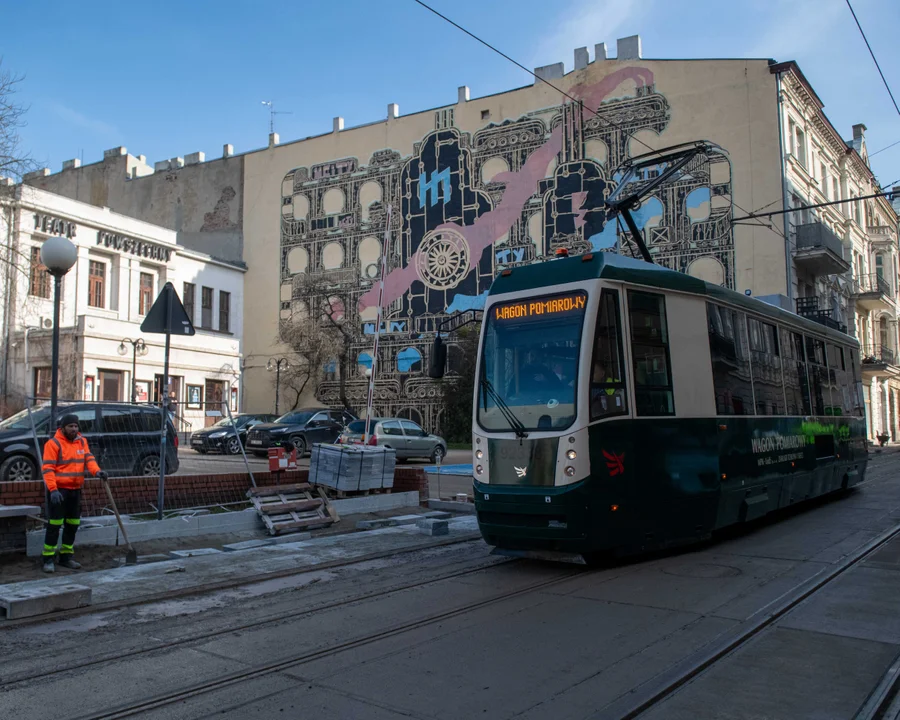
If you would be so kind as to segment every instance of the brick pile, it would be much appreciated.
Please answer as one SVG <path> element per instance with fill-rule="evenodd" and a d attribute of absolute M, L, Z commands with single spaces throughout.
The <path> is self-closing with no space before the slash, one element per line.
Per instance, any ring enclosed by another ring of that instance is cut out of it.
<path fill-rule="evenodd" d="M 167 476 L 165 484 L 165 508 L 169 510 L 245 502 L 247 490 L 251 487 L 249 475 L 245 473 L 228 474 L 182 475 Z M 151 477 L 111 478 L 109 483 L 119 511 L 125 514 L 153 512 L 157 501 L 158 479 Z M 0 483 L 0 505 L 35 505 L 43 508 L 45 503 L 44 483 L 39 480 L 30 482 L 14 482 Z M 427 476 L 421 468 L 398 468 L 395 472 L 393 492 L 418 491 L 422 503 L 428 500 Z M 85 484 L 82 500 L 82 515 L 87 516 L 103 514 L 109 503 L 101 482 L 90 477 Z M 253 473 L 258 487 L 308 482 L 309 469 L 301 468 L 294 471 Z"/>

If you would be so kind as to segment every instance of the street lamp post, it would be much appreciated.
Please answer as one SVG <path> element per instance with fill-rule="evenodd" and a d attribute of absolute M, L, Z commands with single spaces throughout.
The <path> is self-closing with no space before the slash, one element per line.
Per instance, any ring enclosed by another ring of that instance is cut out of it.
<path fill-rule="evenodd" d="M 282 367 L 286 369 L 290 367 L 288 359 L 283 357 L 281 358 L 272 358 L 267 361 L 266 368 L 269 371 L 276 371 L 276 384 L 275 407 L 275 414 L 278 415 L 280 383 L 280 375 Z"/>
<path fill-rule="evenodd" d="M 118 354 L 124 357 L 127 353 L 126 343 L 132 344 L 133 350 L 133 358 L 131 380 L 132 391 L 131 394 L 131 402 L 136 403 L 136 360 L 137 356 L 145 356 L 149 351 L 143 339 L 139 338 L 135 340 L 128 338 L 123 338 L 117 350 Z"/>
<path fill-rule="evenodd" d="M 50 433 L 55 431 L 58 397 L 59 351 L 59 332 L 62 278 L 70 271 L 77 261 L 77 247 L 64 237 L 50 237 L 43 243 L 40 254 L 42 263 L 54 279 L 53 325 L 52 334 L 51 398 L 50 419 Z"/>

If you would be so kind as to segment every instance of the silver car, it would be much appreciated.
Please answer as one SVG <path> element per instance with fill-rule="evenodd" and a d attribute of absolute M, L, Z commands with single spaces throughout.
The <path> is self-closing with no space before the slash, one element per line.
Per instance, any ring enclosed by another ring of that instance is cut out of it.
<path fill-rule="evenodd" d="M 436 435 L 428 433 L 416 423 L 402 418 L 373 418 L 370 422 L 371 429 L 368 444 L 388 447 L 395 450 L 397 459 L 427 458 L 434 463 L 438 463 L 446 456 L 447 445 L 444 439 Z M 366 420 L 355 420 L 346 427 L 336 442 L 342 444 L 363 444 Z"/>

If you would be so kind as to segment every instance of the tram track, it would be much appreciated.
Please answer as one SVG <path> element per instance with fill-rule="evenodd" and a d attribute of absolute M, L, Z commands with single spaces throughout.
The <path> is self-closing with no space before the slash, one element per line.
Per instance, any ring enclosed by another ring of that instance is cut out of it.
<path fill-rule="evenodd" d="M 836 566 L 823 570 L 755 613 L 711 647 L 697 651 L 662 675 L 614 701 L 592 716 L 590 720 L 631 720 L 659 707 L 686 686 L 743 648 L 761 633 L 770 628 L 805 601 L 828 586 L 845 573 L 858 566 L 878 550 L 900 536 L 900 523 L 855 550 Z M 874 720 L 900 718 L 900 705 L 897 694 L 900 689 L 900 657 L 898 657 L 870 695 L 866 704 L 854 720 Z M 890 709 L 894 714 L 885 714 Z"/>
<path fill-rule="evenodd" d="M 311 616 L 317 613 L 336 609 L 357 603 L 371 600 L 457 578 L 498 567 L 523 562 L 517 559 L 503 559 L 479 563 L 475 566 L 443 573 L 433 577 L 391 586 L 380 590 L 357 594 L 331 602 L 323 603 L 302 611 L 293 609 L 260 617 L 248 622 L 235 624 L 198 634 L 194 633 L 142 647 L 100 654 L 78 661 L 16 675 L 6 675 L 0 678 L 0 691 L 21 683 L 32 681 L 42 681 L 49 677 L 171 649 L 204 642 L 227 635 L 256 629 L 288 620 L 295 620 Z M 320 568 L 312 568 L 308 572 L 316 572 Z"/>
<path fill-rule="evenodd" d="M 282 660 L 252 667 L 221 676 L 216 679 L 94 714 L 80 716 L 74 720 L 114 720 L 131 717 L 246 682 L 292 669 L 305 664 L 330 657 L 460 616 L 568 581 L 577 576 L 600 571 L 578 570 L 568 571 L 557 577 L 539 581 L 517 589 L 494 594 L 490 597 L 455 608 L 435 613 L 422 618 L 362 636 L 339 644 L 307 651 Z M 499 564 L 522 562 L 518 560 L 508 560 Z"/>

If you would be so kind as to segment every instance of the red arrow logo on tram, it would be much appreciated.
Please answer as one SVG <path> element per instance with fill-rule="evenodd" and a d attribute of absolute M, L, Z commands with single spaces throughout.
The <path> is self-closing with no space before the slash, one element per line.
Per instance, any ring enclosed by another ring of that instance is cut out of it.
<path fill-rule="evenodd" d="M 611 477 L 624 473 L 625 469 L 624 464 L 624 453 L 620 454 L 611 453 L 603 450 L 603 454 L 606 459 L 606 463 Z"/>

